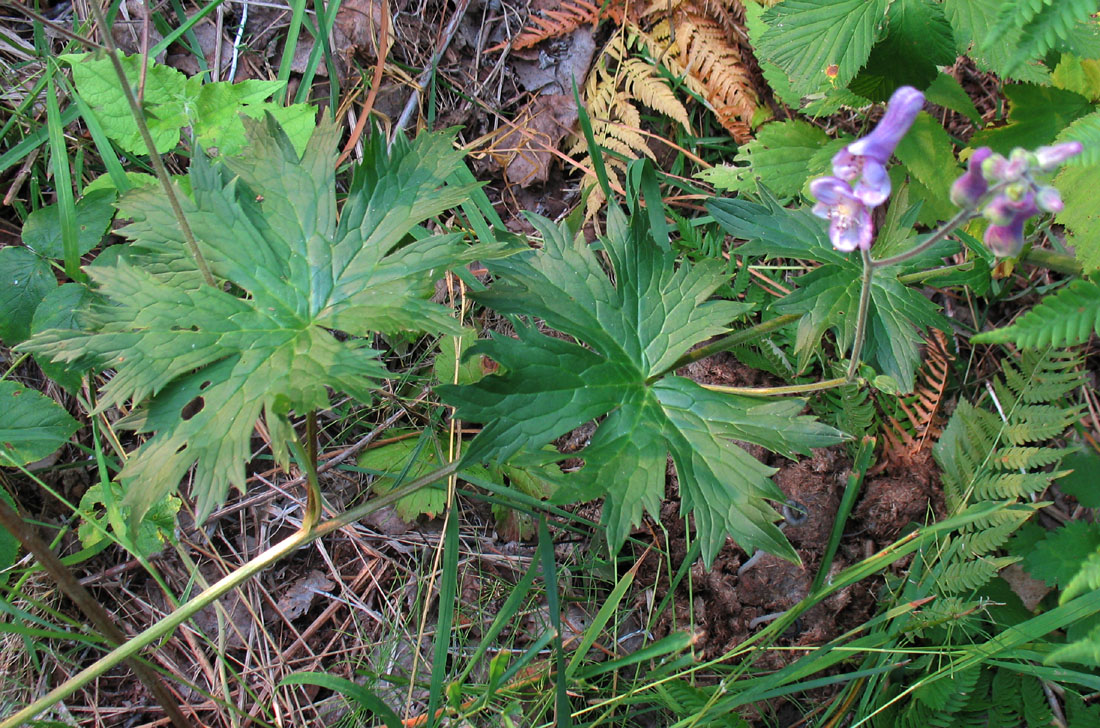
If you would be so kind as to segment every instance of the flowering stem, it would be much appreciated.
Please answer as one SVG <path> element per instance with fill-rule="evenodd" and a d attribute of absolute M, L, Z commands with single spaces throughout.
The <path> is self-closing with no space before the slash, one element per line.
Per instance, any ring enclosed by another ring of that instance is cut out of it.
<path fill-rule="evenodd" d="M 870 264 L 874 269 L 883 268 L 901 263 L 916 257 L 945 238 L 950 233 L 976 215 L 975 209 L 963 209 L 938 229 L 925 241 L 906 252 L 887 258 L 879 260 L 871 260 Z M 865 264 L 869 258 L 865 258 Z"/>
<path fill-rule="evenodd" d="M 860 356 L 865 336 L 871 293 L 871 284 L 875 267 L 869 251 L 861 248 L 861 254 L 863 262 L 863 272 L 861 280 L 861 291 L 856 324 L 855 340 L 853 344 L 851 359 L 845 379 L 850 382 L 855 380 L 860 362 Z"/>
<path fill-rule="evenodd" d="M 753 388 L 749 387 L 734 387 L 719 385 L 713 385 L 701 384 L 705 389 L 732 394 L 754 396 L 777 396 L 826 390 L 850 383 L 848 378 L 842 377 L 805 384 L 774 387 Z"/>
<path fill-rule="evenodd" d="M 1031 248 L 1022 257 L 1023 262 L 1044 267 L 1057 272 L 1069 275 L 1082 275 L 1081 265 L 1071 256 L 1044 249 Z"/>

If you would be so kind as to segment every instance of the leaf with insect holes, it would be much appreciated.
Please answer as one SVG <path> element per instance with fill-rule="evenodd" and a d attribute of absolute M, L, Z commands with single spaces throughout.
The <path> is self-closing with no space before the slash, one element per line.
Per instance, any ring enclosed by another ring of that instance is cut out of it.
<path fill-rule="evenodd" d="M 128 459 L 121 474 L 134 523 L 175 487 L 193 464 L 198 464 L 190 487 L 200 520 L 223 501 L 231 484 L 243 490 L 254 422 L 263 414 L 277 461 L 287 463 L 288 445 L 295 437 L 289 416 L 328 407 L 330 388 L 364 401 L 371 399 L 374 382 L 389 375 L 363 336 L 400 330 L 459 331 L 448 310 L 429 302 L 434 276 L 464 261 L 501 254 L 496 246 L 464 247 L 457 234 L 433 235 L 413 230 L 420 222 L 465 200 L 471 187 L 444 186 L 444 181 L 462 162 L 451 133 L 425 134 L 410 142 L 398 141 L 388 153 L 382 139 L 372 137 L 338 214 L 334 160 L 340 129 L 330 121 L 320 124 L 301 158 L 271 116 L 260 122 L 245 121 L 249 153 L 217 164 L 196 153 L 190 172 L 191 197 L 177 191 L 201 251 L 219 284 L 203 285 L 163 195 L 153 188 L 134 189 L 119 203 L 124 215 L 135 220 L 122 232 L 132 240 L 132 256 L 85 269 L 106 301 L 92 305 L 83 318 L 84 330 L 51 329 L 37 334 L 24 349 L 63 362 L 89 357 L 117 371 L 100 394 L 98 411 L 135 400 L 141 405 L 119 424 L 153 436 Z"/>
<path fill-rule="evenodd" d="M 487 264 L 499 282 L 474 298 L 501 313 L 536 317 L 572 339 L 548 336 L 532 325 L 516 320 L 517 339 L 496 335 L 470 349 L 499 363 L 502 372 L 464 387 L 444 386 L 437 391 L 461 419 L 486 424 L 466 450 L 466 462 L 485 460 L 500 464 L 519 452 L 534 453 L 543 445 L 593 419 L 603 418 L 588 447 L 575 454 L 586 463 L 553 498 L 561 503 L 606 495 L 603 517 L 610 546 L 616 551 L 646 509 L 656 517 L 664 493 L 667 456 L 671 453 L 678 477 L 682 511 L 693 514 L 707 565 L 730 535 L 747 551 L 759 547 L 797 562 L 797 554 L 772 522 L 778 517 L 767 501 L 785 498 L 769 476 L 774 472 L 733 442 L 749 441 L 788 455 L 839 442 L 842 434 L 801 413 L 802 400 L 774 401 L 719 393 L 667 372 L 694 345 L 722 331 L 751 308 L 749 304 L 709 299 L 728 279 L 724 262 L 712 260 L 676 265 L 674 254 L 662 251 L 642 227 L 629 224 L 613 205 L 608 215 L 608 236 L 601 242 L 611 264 L 613 278 L 605 271 L 595 250 L 578 237 L 538 216 L 528 216 L 543 239 L 543 248 Z"/>

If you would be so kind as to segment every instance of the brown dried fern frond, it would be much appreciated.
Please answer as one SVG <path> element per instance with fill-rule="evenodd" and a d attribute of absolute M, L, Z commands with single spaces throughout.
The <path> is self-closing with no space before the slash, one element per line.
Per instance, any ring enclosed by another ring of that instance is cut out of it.
<path fill-rule="evenodd" d="M 944 423 L 941 408 L 944 395 L 947 389 L 951 362 L 955 357 L 948 351 L 946 336 L 940 330 L 933 330 L 932 337 L 926 341 L 924 362 L 917 373 L 914 394 L 896 400 L 907 420 L 904 424 L 891 415 L 884 430 L 885 441 L 884 456 L 887 461 L 902 461 L 909 460 L 929 447 L 941 435 Z"/>
<path fill-rule="evenodd" d="M 720 21 L 711 16 L 685 9 L 677 13 L 675 19 L 675 48 L 679 50 L 676 60 L 681 64 L 686 74 L 698 80 L 705 91 L 704 96 L 713 108 L 719 122 L 740 142 L 748 141 L 751 136 L 750 125 L 759 105 L 751 77 L 738 47 Z"/>
<path fill-rule="evenodd" d="M 533 46 L 547 39 L 562 36 L 572 32 L 583 25 L 591 23 L 594 29 L 603 19 L 611 19 L 617 24 L 621 24 L 625 16 L 625 0 L 609 0 L 595 3 L 584 0 L 564 0 L 558 9 L 540 11 L 541 14 L 532 14 L 528 19 L 529 24 L 513 39 L 512 46 L 515 50 Z"/>

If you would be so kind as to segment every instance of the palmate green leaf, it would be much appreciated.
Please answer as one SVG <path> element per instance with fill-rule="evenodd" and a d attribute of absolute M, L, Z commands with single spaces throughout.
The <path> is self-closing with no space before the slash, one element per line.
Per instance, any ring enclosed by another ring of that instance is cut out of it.
<path fill-rule="evenodd" d="M 387 153 L 384 141 L 374 137 L 338 218 L 334 169 L 339 129 L 330 122 L 321 123 L 301 158 L 273 118 L 260 122 L 246 120 L 249 154 L 215 165 L 196 153 L 190 175 L 193 197 L 181 196 L 186 216 L 215 277 L 230 285 L 204 286 L 186 252 L 164 196 L 149 188 L 132 190 L 119 206 L 135 221 L 122 232 L 133 240 L 133 254 L 110 265 L 88 267 L 88 273 L 106 301 L 86 313 L 84 331 L 53 329 L 34 336 L 25 349 L 65 362 L 91 356 L 117 372 L 100 394 L 99 411 L 134 399 L 142 405 L 121 424 L 154 435 L 129 459 L 121 474 L 135 523 L 197 463 L 191 489 L 201 519 L 223 500 L 231 484 L 243 489 L 253 425 L 262 413 L 269 429 L 276 458 L 285 464 L 294 435 L 288 415 L 327 407 L 328 387 L 365 401 L 371 397 L 372 383 L 387 374 L 362 336 L 400 330 L 457 330 L 446 310 L 429 302 L 433 276 L 476 255 L 453 235 L 409 237 L 419 222 L 464 200 L 470 188 L 443 186 L 443 180 L 462 163 L 450 134 L 426 134 Z M 500 251 L 483 245 L 475 254 L 487 258 Z"/>
<path fill-rule="evenodd" d="M 796 344 L 801 371 L 827 331 L 834 330 L 841 350 L 850 348 L 854 340 L 863 266 L 856 255 L 842 253 L 831 246 L 823 222 L 806 209 L 790 210 L 782 207 L 770 196 L 765 195 L 765 206 L 740 199 L 710 199 L 706 206 L 718 223 L 733 236 L 750 241 L 736 250 L 743 254 L 820 261 L 821 265 L 796 280 L 798 288 L 772 306 L 778 313 L 805 313 L 799 323 Z M 912 269 L 926 267 L 930 261 L 947 254 L 953 244 L 947 243 L 901 265 L 878 270 L 873 278 L 865 357 L 877 370 L 896 379 L 905 393 L 912 390 L 924 332 L 931 328 L 949 329 L 949 323 L 920 291 L 900 283 L 897 276 Z"/>
<path fill-rule="evenodd" d="M 612 266 L 614 283 L 584 240 L 540 217 L 530 217 L 544 241 L 543 248 L 488 265 L 500 282 L 475 298 L 502 313 L 534 316 L 577 341 L 545 335 L 531 325 L 517 322 L 517 339 L 497 335 L 470 350 L 499 362 L 502 373 L 464 387 L 440 387 L 441 398 L 457 407 L 457 418 L 486 424 L 465 452 L 468 459 L 503 462 L 520 451 L 532 451 L 592 419 L 605 417 L 581 456 L 586 464 L 554 498 L 560 501 L 606 495 L 603 516 L 611 549 L 616 550 L 646 510 L 656 514 L 664 493 L 667 455 L 671 453 L 676 469 L 684 514 L 692 512 L 708 565 L 729 535 L 745 549 L 763 548 L 795 561 L 798 557 L 773 522 L 778 516 L 766 502 L 784 497 L 769 477 L 773 472 L 731 441 L 749 441 L 787 455 L 838 442 L 842 434 L 801 414 L 801 400 L 771 401 L 717 393 L 666 371 L 692 346 L 720 332 L 751 307 L 746 304 L 708 299 L 728 279 L 723 263 L 711 260 L 676 267 L 674 258 L 612 209 L 604 248 Z"/>
<path fill-rule="evenodd" d="M 758 129 L 756 139 L 741 147 L 733 161 L 745 166 L 718 165 L 695 175 L 709 182 L 720 190 L 741 192 L 757 190 L 757 179 L 783 201 L 788 201 L 798 195 L 810 176 L 825 171 L 821 168 L 815 169 L 811 162 L 819 150 L 829 142 L 828 136 L 819 128 L 800 120 L 789 120 L 767 124 Z"/>

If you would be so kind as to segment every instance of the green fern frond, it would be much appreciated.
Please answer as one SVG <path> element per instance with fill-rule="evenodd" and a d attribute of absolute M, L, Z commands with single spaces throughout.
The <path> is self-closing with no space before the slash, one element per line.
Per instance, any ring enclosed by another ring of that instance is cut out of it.
<path fill-rule="evenodd" d="M 991 579 L 1002 569 L 1009 565 L 1018 561 L 1019 557 L 995 557 L 991 558 L 981 558 L 977 560 L 952 563 L 942 572 L 937 581 L 939 588 L 948 593 L 956 593 L 973 590 L 981 587 Z"/>
<path fill-rule="evenodd" d="M 1088 591 L 1100 589 L 1100 548 L 1091 554 L 1082 564 L 1080 570 L 1066 585 L 1060 598 L 1060 602 L 1064 603 Z"/>
<path fill-rule="evenodd" d="M 975 343 L 1001 343 L 1012 342 L 1022 348 L 1036 348 L 1046 346 L 1076 345 L 1085 342 L 1093 332 L 1100 333 L 1100 283 L 1079 279 L 1057 292 L 1047 297 L 1009 326 L 977 335 L 971 340 Z M 1096 133 L 1100 134 L 1100 122 Z"/>
<path fill-rule="evenodd" d="M 960 552 L 976 557 L 987 554 L 1001 547 L 1013 533 L 1040 508 L 1040 505 L 1030 504 L 1015 504 L 996 512 L 989 517 L 970 524 L 965 535 L 961 539 Z"/>
<path fill-rule="evenodd" d="M 1095 0 L 1004 0 L 1001 5 L 997 22 L 984 40 L 986 45 L 999 42 L 1005 35 L 1014 31 L 1020 32 L 1014 52 L 1005 71 L 1009 75 L 1021 65 L 1031 59 L 1041 57 L 1058 45 L 1060 41 L 1067 41 L 1079 25 L 1090 21 L 1091 15 L 1097 11 Z"/>

